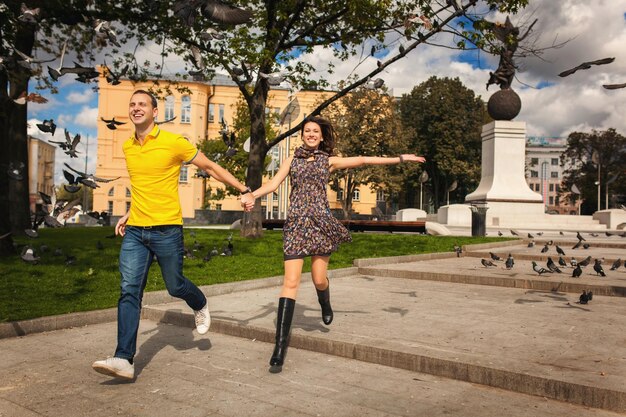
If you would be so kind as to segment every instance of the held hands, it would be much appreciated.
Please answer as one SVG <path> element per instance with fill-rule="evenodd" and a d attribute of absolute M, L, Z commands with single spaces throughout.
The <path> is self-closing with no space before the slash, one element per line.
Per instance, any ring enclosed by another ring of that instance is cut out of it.
<path fill-rule="evenodd" d="M 418 156 L 414 154 L 401 154 L 400 157 L 401 163 L 404 162 L 413 162 L 424 163 L 426 159 L 422 156 Z"/>
<path fill-rule="evenodd" d="M 251 211 L 253 208 L 255 203 L 255 199 L 254 195 L 250 192 L 241 196 L 241 204 L 245 211 Z"/>

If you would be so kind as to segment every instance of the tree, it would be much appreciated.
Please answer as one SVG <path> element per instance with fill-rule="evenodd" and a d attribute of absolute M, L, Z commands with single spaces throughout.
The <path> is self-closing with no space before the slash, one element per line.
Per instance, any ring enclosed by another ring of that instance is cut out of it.
<path fill-rule="evenodd" d="M 393 156 L 410 152 L 407 145 L 410 131 L 403 129 L 397 110 L 394 98 L 384 92 L 360 87 L 326 109 L 322 115 L 328 118 L 334 125 L 338 139 L 336 146 L 337 154 L 347 157 L 364 155 L 379 156 Z M 336 191 L 342 190 L 341 203 L 345 218 L 350 218 L 354 191 L 361 185 L 369 184 L 377 186 L 388 194 L 400 191 L 400 185 L 402 181 L 401 169 L 395 166 L 368 166 L 357 169 L 335 171 L 332 176 L 333 182 L 332 188 Z M 414 166 L 405 169 L 416 170 Z"/>
<path fill-rule="evenodd" d="M 244 25 L 219 27 L 217 37 L 206 30 L 215 28 L 216 16 L 210 17 L 210 5 L 201 1 L 179 0 L 121 0 L 109 2 L 87 0 L 67 2 L 33 0 L 28 7 L 42 7 L 35 19 L 24 18 L 20 1 L 11 0 L 0 4 L 0 56 L 4 57 L 0 75 L 0 144 L 5 151 L 0 158 L 2 169 L 21 163 L 28 167 L 26 140 L 26 106 L 14 104 L 13 100 L 28 90 L 29 80 L 37 79 L 38 86 L 54 89 L 54 85 L 37 64 L 28 72 L 18 63 L 16 49 L 30 56 L 59 56 L 64 42 L 78 61 L 94 62 L 98 52 L 105 46 L 114 71 L 129 65 L 126 76 L 133 80 L 163 77 L 163 63 L 138 62 L 134 53 L 141 46 L 148 43 L 161 45 L 163 58 L 172 53 L 185 58 L 195 72 L 209 77 L 216 68 L 223 68 L 237 84 L 250 113 L 251 139 L 246 183 L 254 189 L 262 184 L 264 159 L 269 149 L 299 129 L 299 124 L 268 141 L 266 132 L 265 111 L 272 78 L 265 76 L 279 70 L 294 89 L 327 87 L 329 83 L 322 78 L 314 79 L 313 74 L 333 73 L 333 62 L 320 62 L 317 68 L 305 61 L 322 49 L 330 49 L 338 60 L 343 60 L 363 53 L 365 47 L 373 47 L 373 52 L 388 52 L 399 42 L 402 46 L 353 83 L 337 90 L 310 115 L 316 115 L 329 105 L 375 76 L 419 46 L 430 43 L 443 30 L 457 33 L 461 30 L 453 21 L 462 14 L 469 20 L 481 20 L 486 6 L 513 13 L 527 5 L 528 0 L 486 0 L 469 2 L 458 8 L 459 2 L 440 2 L 432 0 L 373 1 L 369 0 L 327 1 L 281 0 L 250 0 L 246 6 L 252 13 L 252 19 Z M 27 226 L 29 216 L 27 183 L 11 181 L 0 175 L 0 236 L 9 230 L 18 231 Z M 258 204 L 244 223 L 243 235 L 258 236 L 261 230 L 261 212 Z M 97 20 L 121 24 L 116 42 L 96 32 Z M 11 238 L 0 240 L 0 254 L 13 251 Z M 133 52 L 122 52 L 114 43 L 136 45 Z"/>
<path fill-rule="evenodd" d="M 571 200 L 576 197 L 569 194 L 574 184 L 580 191 L 583 202 L 580 213 L 590 215 L 598 209 L 598 188 L 597 181 L 600 181 L 600 203 L 605 200 L 607 189 L 606 183 L 611 180 L 609 193 L 614 196 L 619 196 L 623 199 L 626 194 L 626 173 L 624 161 L 626 161 L 626 138 L 611 128 L 605 131 L 597 131 L 593 129 L 591 133 L 575 132 L 570 133 L 567 140 L 567 148 L 560 158 L 561 164 L 565 169 L 563 175 L 563 184 L 559 195 Z"/>
<path fill-rule="evenodd" d="M 480 176 L 481 148 L 481 127 L 488 119 L 483 101 L 457 79 L 431 77 L 430 79 L 416 87 L 408 94 L 400 98 L 399 107 L 403 124 L 415 132 L 410 146 L 427 159 L 422 168 L 428 173 L 431 180 L 431 187 L 435 208 L 439 208 L 446 199 L 447 190 L 456 179 L 458 184 L 457 195 L 465 195 L 477 186 Z M 419 176 L 416 172 L 409 180 L 409 186 L 413 189 L 419 188 Z M 410 207 L 414 207 L 415 193 L 407 192 L 406 204 Z"/>

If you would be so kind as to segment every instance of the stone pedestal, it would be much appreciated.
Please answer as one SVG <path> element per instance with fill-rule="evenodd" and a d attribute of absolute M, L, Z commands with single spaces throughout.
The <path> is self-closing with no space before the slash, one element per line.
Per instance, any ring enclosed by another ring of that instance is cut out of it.
<path fill-rule="evenodd" d="M 481 179 L 479 186 L 475 191 L 466 196 L 465 202 L 474 205 L 486 204 L 489 209 L 487 213 L 487 226 L 496 226 L 522 222 L 526 219 L 531 219 L 536 216 L 543 218 L 545 214 L 544 204 L 541 195 L 531 190 L 526 182 L 525 175 L 525 143 L 526 139 L 525 122 L 518 122 L 497 120 L 483 126 L 482 137 L 482 156 Z"/>

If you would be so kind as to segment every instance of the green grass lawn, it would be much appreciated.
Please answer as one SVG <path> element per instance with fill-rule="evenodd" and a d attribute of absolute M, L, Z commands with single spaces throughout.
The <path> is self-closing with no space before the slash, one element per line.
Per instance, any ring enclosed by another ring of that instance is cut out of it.
<path fill-rule="evenodd" d="M 110 239 L 105 237 L 113 233 L 113 227 L 78 228 L 40 229 L 40 236 L 34 240 L 26 237 L 15 238 L 19 246 L 30 245 L 40 257 L 39 263 L 35 265 L 24 262 L 19 256 L 0 258 L 0 322 L 14 321 L 67 313 L 116 307 L 119 291 L 118 256 L 121 243 L 121 237 Z M 191 250 L 196 242 L 204 248 L 193 252 L 196 258 L 185 260 L 184 275 L 199 285 L 206 285 L 283 275 L 282 246 L 282 231 L 265 231 L 262 239 L 248 239 L 240 237 L 237 230 L 233 233 L 234 257 L 218 256 L 205 263 L 202 259 L 208 251 L 215 247 L 220 251 L 226 244 L 230 230 L 204 229 L 185 229 L 185 246 Z M 389 234 L 353 233 L 353 242 L 342 246 L 331 258 L 329 269 L 334 269 L 352 266 L 353 259 L 452 251 L 454 243 L 459 245 L 504 240 L 500 238 L 440 237 L 412 234 Z M 146 291 L 165 290 L 158 266 L 155 262 L 150 270 Z M 76 259 L 75 264 L 67 265 L 65 255 L 73 255 Z M 305 262 L 304 271 L 310 271 L 310 259 Z M 55 249 L 60 249 L 64 255 L 55 255 Z M 102 243 L 103 249 L 98 249 L 98 242 Z M 42 250 L 42 246 L 47 246 L 47 250 Z"/>

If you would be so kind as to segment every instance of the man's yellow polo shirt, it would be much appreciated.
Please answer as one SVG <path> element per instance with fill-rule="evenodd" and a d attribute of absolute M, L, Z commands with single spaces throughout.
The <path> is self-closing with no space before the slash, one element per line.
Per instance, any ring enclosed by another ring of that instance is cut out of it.
<path fill-rule="evenodd" d="M 182 136 L 161 130 L 156 125 L 145 139 L 142 146 L 134 135 L 124 143 L 123 148 L 131 184 L 131 200 L 130 215 L 126 224 L 136 226 L 182 225 L 183 221 L 178 186 L 181 167 L 183 163 L 191 162 L 197 154 L 198 149 Z"/>

